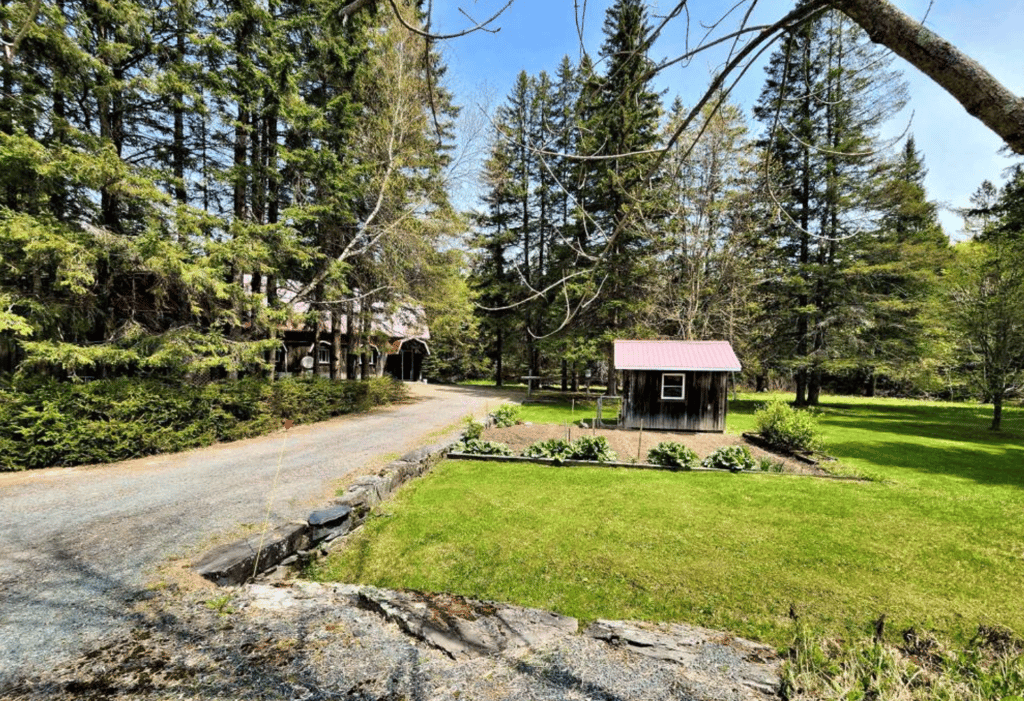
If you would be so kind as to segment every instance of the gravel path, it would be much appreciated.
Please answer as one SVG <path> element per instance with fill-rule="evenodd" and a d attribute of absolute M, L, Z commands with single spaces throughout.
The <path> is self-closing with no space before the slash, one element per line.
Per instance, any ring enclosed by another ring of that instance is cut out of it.
<path fill-rule="evenodd" d="M 468 413 L 479 415 L 503 401 L 503 396 L 487 389 L 411 385 L 414 401 L 357 416 L 346 417 L 254 439 L 197 450 L 94 467 L 58 468 L 0 475 L 0 684 L 67 660 L 102 635 L 127 626 L 130 603 L 146 597 L 158 567 L 174 558 L 195 557 L 216 540 L 227 540 L 262 523 L 269 513 L 271 525 L 306 516 L 310 510 L 327 503 L 338 481 L 363 472 L 424 443 L 436 442 Z"/>

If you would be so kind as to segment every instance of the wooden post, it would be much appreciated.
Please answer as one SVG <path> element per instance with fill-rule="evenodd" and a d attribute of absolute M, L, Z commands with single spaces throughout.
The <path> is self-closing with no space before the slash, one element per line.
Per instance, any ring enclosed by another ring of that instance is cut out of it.
<path fill-rule="evenodd" d="M 640 461 L 642 446 L 643 418 L 642 420 L 641 418 L 639 426 L 638 442 L 637 457 L 638 464 Z"/>

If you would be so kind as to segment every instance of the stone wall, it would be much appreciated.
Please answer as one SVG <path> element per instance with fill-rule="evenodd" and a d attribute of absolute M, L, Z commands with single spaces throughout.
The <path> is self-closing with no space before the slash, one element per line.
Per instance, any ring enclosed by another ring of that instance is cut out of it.
<path fill-rule="evenodd" d="M 417 449 L 390 463 L 374 474 L 358 477 L 331 505 L 313 512 L 306 520 L 283 524 L 259 534 L 217 548 L 205 554 L 193 567 L 199 574 L 221 586 L 242 584 L 255 578 L 269 576 L 282 569 L 304 564 L 326 552 L 328 544 L 361 525 L 374 506 L 387 499 L 401 486 L 410 480 L 421 475 L 446 454 L 454 441 Z"/>

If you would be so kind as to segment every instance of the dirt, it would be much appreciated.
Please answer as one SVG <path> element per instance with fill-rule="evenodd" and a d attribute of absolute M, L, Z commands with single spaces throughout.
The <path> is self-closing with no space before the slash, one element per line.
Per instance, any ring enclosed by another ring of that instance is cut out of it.
<path fill-rule="evenodd" d="M 763 449 L 748 442 L 741 436 L 724 433 L 695 433 L 609 429 L 584 429 L 577 425 L 568 427 L 549 424 L 522 424 L 511 427 L 485 429 L 482 439 L 506 444 L 516 455 L 537 441 L 557 438 L 574 440 L 584 435 L 605 437 L 620 462 L 646 462 L 647 452 L 661 442 L 678 442 L 694 450 L 702 459 L 720 447 L 735 445 L 746 446 L 756 460 L 766 457 L 774 461 L 782 462 L 784 473 L 824 475 L 829 473 L 819 468 Z"/>

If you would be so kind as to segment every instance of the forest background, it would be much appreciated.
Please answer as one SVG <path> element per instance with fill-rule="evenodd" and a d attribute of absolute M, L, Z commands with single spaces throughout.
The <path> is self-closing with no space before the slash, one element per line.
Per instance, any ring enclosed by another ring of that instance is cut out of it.
<path fill-rule="evenodd" d="M 295 313 L 281 295 L 310 303 L 309 322 L 416 299 L 425 308 L 433 335 L 429 374 L 436 380 L 557 376 L 570 389 L 587 373 L 608 376 L 610 342 L 614 337 L 725 338 L 737 348 L 751 385 L 790 384 L 798 403 L 814 404 L 823 389 L 984 399 L 997 407 L 1020 390 L 1024 346 L 1021 170 L 1000 189 L 983 182 L 966 217 L 973 240 L 951 249 L 922 183 L 926 167 L 911 135 L 893 144 L 882 140 L 880 129 L 905 101 L 905 88 L 889 57 L 836 10 L 816 10 L 774 44 L 757 106 L 748 117 L 720 90 L 698 107 L 652 87 L 652 22 L 640 0 L 617 0 L 607 11 L 599 53 L 518 78 L 491 120 L 482 209 L 470 217 L 452 208 L 448 186 L 459 163 L 452 132 L 457 113 L 434 38 L 423 35 L 424 7 L 407 3 L 348 11 L 338 2 L 94 2 L 12 3 L 2 8 L 5 45 L 0 113 L 0 373 L 11 388 L 27 378 L 195 377 L 269 374 L 279 328 Z M 372 340 L 366 320 L 354 325 L 364 346 Z"/>

